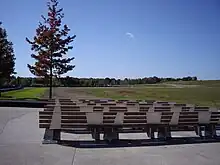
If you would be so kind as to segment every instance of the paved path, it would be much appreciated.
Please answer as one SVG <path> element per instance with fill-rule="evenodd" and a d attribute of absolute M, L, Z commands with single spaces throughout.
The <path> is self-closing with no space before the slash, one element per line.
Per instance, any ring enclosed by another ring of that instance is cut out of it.
<path fill-rule="evenodd" d="M 58 146 L 59 145 L 42 145 L 42 138 L 44 134 L 44 129 L 38 129 L 38 109 L 18 108 L 0 108 L 0 133 L 1 131 L 0 138 L 0 165 L 68 165 L 72 164 L 73 155 L 74 151 L 74 148 Z"/>
<path fill-rule="evenodd" d="M 0 165 L 119 165 L 134 165 L 138 164 L 151 165 L 184 165 L 188 164 L 199 165 L 219 165 L 220 159 L 219 155 L 220 153 L 220 143 L 204 144 L 179 145 L 167 146 L 134 147 L 114 148 L 81 148 L 67 147 L 55 144 L 42 144 L 42 139 L 44 134 L 44 130 L 38 128 L 38 109 L 18 108 L 0 108 Z M 62 138 L 73 140 L 91 140 L 90 135 L 72 135 L 63 133 Z M 121 138 L 144 138 L 146 134 L 122 134 Z M 187 132 L 180 135 L 183 136 L 191 133 Z"/>

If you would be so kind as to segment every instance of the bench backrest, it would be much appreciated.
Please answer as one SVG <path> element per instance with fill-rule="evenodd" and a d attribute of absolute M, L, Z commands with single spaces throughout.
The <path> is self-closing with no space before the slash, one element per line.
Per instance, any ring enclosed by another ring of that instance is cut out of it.
<path fill-rule="evenodd" d="M 185 125 L 208 124 L 220 124 L 220 113 L 215 109 L 207 107 L 188 107 L 184 105 L 170 106 L 155 106 L 151 104 L 143 104 L 136 105 L 114 104 L 104 103 L 97 105 L 98 104 L 87 105 L 83 105 L 75 103 L 70 100 L 59 100 L 59 102 L 54 102 L 54 104 L 49 104 L 45 107 L 44 111 L 39 112 L 39 128 L 64 129 L 68 129 L 82 127 L 86 127 L 90 125 L 129 126 L 145 126 L 154 124 L 165 125 Z"/>

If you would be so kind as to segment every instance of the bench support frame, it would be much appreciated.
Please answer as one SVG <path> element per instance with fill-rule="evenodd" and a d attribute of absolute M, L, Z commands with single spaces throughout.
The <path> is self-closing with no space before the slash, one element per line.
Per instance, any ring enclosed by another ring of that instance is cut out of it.
<path fill-rule="evenodd" d="M 59 129 L 50 129 L 46 128 L 45 130 L 44 139 L 43 137 L 44 141 L 48 141 L 52 143 L 53 143 L 57 142 L 61 140 L 61 130 Z"/>
<path fill-rule="evenodd" d="M 171 132 L 169 127 L 167 126 L 163 126 L 165 127 L 160 127 L 157 129 L 158 131 L 157 135 L 158 139 L 165 140 L 167 140 L 171 138 Z"/>
<path fill-rule="evenodd" d="M 111 128 L 108 128 L 104 129 L 104 132 L 103 139 L 109 142 L 116 141 L 114 140 L 119 140 L 119 133 L 115 130 L 117 129 Z"/>
<path fill-rule="evenodd" d="M 92 130 L 92 138 L 96 141 L 100 141 L 100 132 L 99 128 L 95 128 L 93 129 Z"/>
<path fill-rule="evenodd" d="M 216 127 L 213 125 L 207 125 L 203 128 L 205 129 L 204 132 L 204 136 L 210 138 L 214 137 L 215 139 L 216 135 Z"/>

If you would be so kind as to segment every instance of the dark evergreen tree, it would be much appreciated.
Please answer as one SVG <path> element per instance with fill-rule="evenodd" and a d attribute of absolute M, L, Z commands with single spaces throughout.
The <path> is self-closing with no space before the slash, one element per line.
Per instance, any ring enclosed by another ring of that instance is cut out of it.
<path fill-rule="evenodd" d="M 15 74 L 15 57 L 14 53 L 13 46 L 12 42 L 8 40 L 7 35 L 7 34 L 6 30 L 2 27 L 2 23 L 0 21 L 0 87 L 7 81 L 9 82 L 12 75 Z M 1 92 L 0 94 L 1 96 Z"/>

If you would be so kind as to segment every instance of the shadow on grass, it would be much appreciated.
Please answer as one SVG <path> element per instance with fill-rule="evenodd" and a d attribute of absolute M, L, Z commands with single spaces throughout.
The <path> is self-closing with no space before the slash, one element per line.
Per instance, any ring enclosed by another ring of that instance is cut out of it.
<path fill-rule="evenodd" d="M 43 100 L 44 101 L 49 99 L 43 98 L 17 98 L 10 96 L 2 96 L 1 95 L 0 100 L 4 101 L 3 100 L 11 101 L 9 100 L 15 101 L 13 100 L 20 101 L 42 101 Z"/>
<path fill-rule="evenodd" d="M 90 140 L 66 140 L 62 140 L 57 143 L 60 145 L 69 147 L 80 148 L 112 148 L 131 147 L 136 147 L 155 146 L 160 146 L 179 145 L 191 144 L 206 143 L 215 143 L 220 142 L 220 137 L 218 137 L 214 139 L 208 139 L 197 137 L 188 137 L 184 138 L 183 137 L 179 138 L 173 138 L 170 140 L 165 141 L 157 139 L 142 139 L 134 140 L 128 139 L 118 140 L 111 143 L 107 143 L 106 141 L 102 140 L 101 140 L 98 142 L 97 142 Z"/>
<path fill-rule="evenodd" d="M 0 96 L 0 99 L 13 99 L 13 97 L 11 96 L 6 96 L 2 95 L 4 96 Z"/>

